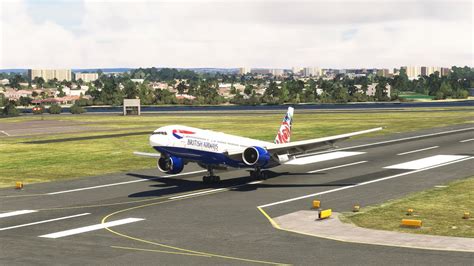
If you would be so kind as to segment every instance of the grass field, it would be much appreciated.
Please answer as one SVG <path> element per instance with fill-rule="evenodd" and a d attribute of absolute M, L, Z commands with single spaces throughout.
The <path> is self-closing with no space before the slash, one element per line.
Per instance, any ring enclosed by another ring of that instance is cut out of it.
<path fill-rule="evenodd" d="M 0 137 L 0 187 L 12 186 L 16 180 L 28 183 L 42 182 L 131 170 L 155 167 L 155 160 L 133 156 L 132 151 L 152 151 L 148 143 L 148 134 L 110 138 L 83 140 L 42 144 L 31 144 L 25 143 L 31 141 L 102 135 L 142 131 L 151 132 L 158 127 L 171 124 L 180 124 L 219 131 L 263 140 L 272 141 L 284 114 L 252 114 L 223 115 L 150 115 L 138 117 L 134 116 L 102 115 L 78 115 L 44 116 L 44 124 L 51 120 L 71 122 L 80 122 L 97 131 L 87 133 L 47 134 L 18 137 Z M 381 111 L 361 113 L 353 113 L 347 112 L 295 113 L 292 140 L 299 140 L 320 137 L 383 126 L 384 130 L 366 136 L 394 133 L 473 122 L 474 108 L 464 108 L 459 111 L 446 111 L 434 109 L 429 112 L 412 110 L 394 111 Z M 0 119 L 0 124 L 19 123 L 27 121 L 41 121 L 40 115 Z"/>
<path fill-rule="evenodd" d="M 457 181 L 450 183 L 444 188 L 436 188 L 421 192 L 416 193 L 405 198 L 392 201 L 376 206 L 364 208 L 358 213 L 348 213 L 344 214 L 344 220 L 349 221 L 359 226 L 368 228 L 413 233 L 463 237 L 474 237 L 474 219 L 462 219 L 464 212 L 469 211 L 471 216 L 474 215 L 474 176 L 466 179 Z M 419 229 L 408 228 L 400 227 L 401 219 L 411 217 L 414 219 L 421 219 L 424 225 Z M 414 209 L 414 216 L 406 216 L 406 211 L 410 208 Z"/>
<path fill-rule="evenodd" d="M 406 92 L 399 94 L 398 98 L 411 99 L 426 99 L 431 100 L 435 97 L 429 95 L 421 94 L 414 92 Z"/>

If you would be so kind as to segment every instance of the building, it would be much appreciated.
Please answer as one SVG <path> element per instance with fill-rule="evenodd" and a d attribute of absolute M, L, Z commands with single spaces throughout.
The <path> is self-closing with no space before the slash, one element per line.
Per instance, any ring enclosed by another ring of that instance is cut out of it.
<path fill-rule="evenodd" d="M 449 68 L 441 68 L 441 70 L 440 74 L 443 76 L 447 76 L 451 71 L 451 69 Z"/>
<path fill-rule="evenodd" d="M 379 76 L 384 77 L 388 77 L 390 76 L 390 72 L 389 69 L 378 69 L 376 75 Z"/>
<path fill-rule="evenodd" d="M 72 74 L 71 69 L 29 69 L 28 72 L 28 77 L 31 82 L 35 77 L 41 77 L 46 81 L 57 78 L 56 79 L 59 81 L 64 81 L 62 80 L 71 81 L 72 79 Z"/>
<path fill-rule="evenodd" d="M 425 76 L 431 76 L 429 75 L 436 73 L 434 72 L 438 72 L 438 77 L 441 73 L 441 67 L 430 67 L 422 66 L 420 71 L 420 75 Z"/>
<path fill-rule="evenodd" d="M 253 74 L 257 74 L 264 75 L 270 74 L 270 69 L 265 69 L 261 68 L 255 69 L 255 68 L 251 70 L 252 75 Z"/>
<path fill-rule="evenodd" d="M 248 74 L 251 73 L 251 68 L 249 67 L 243 67 L 239 68 L 239 74 L 242 75 Z"/>
<path fill-rule="evenodd" d="M 305 67 L 303 70 L 303 75 L 307 77 L 318 77 L 322 76 L 322 70 L 320 68 L 316 67 Z"/>
<path fill-rule="evenodd" d="M 295 75 L 302 75 L 303 73 L 304 68 L 302 67 L 292 67 L 292 71 L 291 72 Z"/>
<path fill-rule="evenodd" d="M 32 95 L 33 91 L 25 90 L 21 90 L 7 89 L 5 92 L 1 91 L 0 92 L 0 93 L 4 94 L 5 98 L 9 99 L 10 100 L 16 101 L 20 99 L 20 97 L 32 97 Z"/>
<path fill-rule="evenodd" d="M 404 66 L 400 68 L 406 70 L 406 73 L 409 79 L 417 79 L 420 74 L 421 76 L 421 67 L 411 66 Z"/>
<path fill-rule="evenodd" d="M 99 78 L 98 73 L 82 73 L 78 72 L 80 73 L 75 73 L 75 80 L 78 81 L 80 79 L 85 82 L 92 82 L 98 79 Z"/>
<path fill-rule="evenodd" d="M 373 83 L 368 85 L 366 93 L 367 96 L 375 96 L 376 91 L 376 87 L 378 83 Z M 388 97 L 390 97 L 391 93 L 391 87 L 388 83 L 385 88 L 385 91 Z M 355 85 L 355 86 L 359 92 L 362 92 L 362 85 L 359 84 Z"/>
<path fill-rule="evenodd" d="M 270 69 L 270 73 L 274 76 L 283 76 L 284 74 L 284 70 L 282 69 Z"/>

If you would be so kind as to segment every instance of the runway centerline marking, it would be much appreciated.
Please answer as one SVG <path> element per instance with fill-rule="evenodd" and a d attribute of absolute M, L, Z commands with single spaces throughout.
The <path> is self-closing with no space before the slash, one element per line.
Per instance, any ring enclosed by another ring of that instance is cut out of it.
<path fill-rule="evenodd" d="M 25 214 L 37 212 L 36 210 L 17 210 L 19 211 L 15 211 L 4 213 L 0 213 L 0 218 L 10 217 L 13 216 Z"/>
<path fill-rule="evenodd" d="M 394 169 L 413 170 L 417 170 L 422 169 L 433 166 L 449 162 L 454 161 L 468 157 L 469 156 L 453 155 L 434 155 L 436 156 L 432 156 L 420 159 L 407 162 L 389 166 L 384 167 L 384 168 L 389 169 Z"/>
<path fill-rule="evenodd" d="M 293 165 L 304 165 L 319 162 L 338 159 L 341 158 L 353 156 L 363 154 L 365 154 L 365 152 L 346 152 L 338 151 L 336 152 L 332 152 L 321 154 L 309 156 L 301 157 L 291 160 L 284 164 Z"/>
<path fill-rule="evenodd" d="M 414 150 L 401 153 L 396 154 L 398 155 L 403 155 L 419 152 L 433 149 L 438 148 L 440 147 L 438 146 L 434 146 L 430 147 Z"/>
<path fill-rule="evenodd" d="M 207 170 L 198 170 L 200 171 L 196 171 L 178 174 L 172 175 L 165 175 L 165 176 L 148 179 L 142 179 L 129 181 L 114 183 L 95 186 L 80 188 L 62 191 L 46 193 L 46 195 L 54 195 L 66 193 L 88 190 L 113 186 L 135 183 L 148 181 L 162 178 L 180 176 L 184 175 L 188 175 L 198 173 L 204 172 Z"/>
<path fill-rule="evenodd" d="M 326 168 L 322 169 L 315 170 L 307 172 L 308 173 L 313 173 L 325 171 L 339 168 L 355 165 L 365 163 L 369 161 L 357 161 L 359 162 L 350 163 L 342 165 L 331 167 Z"/>
<path fill-rule="evenodd" d="M 440 164 L 425 168 L 411 171 L 382 178 L 377 179 L 360 183 L 353 185 L 338 188 L 320 192 L 302 196 L 285 200 L 280 201 L 267 204 L 263 205 L 257 206 L 257 208 L 264 208 L 281 204 L 299 200 L 312 197 L 331 193 L 348 189 L 352 188 L 366 185 L 395 178 L 416 173 L 428 170 L 435 168 L 452 164 L 472 159 L 474 159 L 474 157 L 469 157 L 461 159 L 455 161 L 451 161 L 443 164 Z"/>
<path fill-rule="evenodd" d="M 468 139 L 459 141 L 460 143 L 471 142 L 469 141 L 474 141 L 474 138 L 470 139 Z"/>
<path fill-rule="evenodd" d="M 46 238 L 50 238 L 54 239 L 69 236 L 78 234 L 97 230 L 105 228 L 131 223 L 144 220 L 146 219 L 138 218 L 125 218 L 127 219 L 123 219 L 110 222 L 92 225 L 73 229 L 58 232 L 39 236 L 39 237 Z"/>
<path fill-rule="evenodd" d="M 400 142 L 408 140 L 412 140 L 422 138 L 441 135 L 472 130 L 474 130 L 474 127 L 468 127 L 470 128 L 465 128 L 459 129 L 440 132 L 421 135 L 403 138 L 397 139 L 378 142 L 359 145 L 335 149 L 331 151 L 351 150 L 349 149 L 368 147 L 383 144 Z M 306 155 L 313 155 L 327 153 L 327 151 L 319 151 L 321 152 L 309 153 Z"/>
<path fill-rule="evenodd" d="M 34 225 L 46 223 L 56 221 L 68 219 L 83 216 L 91 214 L 89 213 L 84 213 L 80 214 L 62 217 L 51 219 L 35 222 L 24 224 L 13 226 L 2 228 L 0 228 L 0 231 L 8 230 L 18 228 Z"/>

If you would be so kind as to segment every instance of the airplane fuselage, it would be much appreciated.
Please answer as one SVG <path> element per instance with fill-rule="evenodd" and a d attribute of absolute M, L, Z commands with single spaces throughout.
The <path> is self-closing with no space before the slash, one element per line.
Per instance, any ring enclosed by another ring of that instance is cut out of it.
<path fill-rule="evenodd" d="M 195 161 L 204 165 L 227 166 L 238 168 L 249 167 L 241 160 L 235 160 L 228 157 L 227 154 L 237 151 L 241 151 L 250 146 L 255 146 L 264 147 L 271 143 L 263 141 L 242 137 L 209 130 L 204 130 L 186 126 L 174 125 L 157 128 L 150 137 L 150 145 L 156 150 L 162 154 L 179 157 L 189 161 Z M 275 166 L 275 161 L 268 166 Z"/>

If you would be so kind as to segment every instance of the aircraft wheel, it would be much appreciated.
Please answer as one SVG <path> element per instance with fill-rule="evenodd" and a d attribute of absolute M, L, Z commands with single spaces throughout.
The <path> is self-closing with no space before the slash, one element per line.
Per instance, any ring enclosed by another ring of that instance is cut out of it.
<path fill-rule="evenodd" d="M 211 179 L 210 176 L 203 176 L 203 180 L 202 178 L 203 182 L 203 183 L 207 184 L 210 183 Z"/>
<path fill-rule="evenodd" d="M 212 182 L 215 183 L 219 183 L 220 181 L 220 177 L 218 176 L 213 176 L 212 178 Z"/>
<path fill-rule="evenodd" d="M 260 175 L 260 177 L 262 180 L 266 180 L 268 177 L 268 173 L 266 171 L 262 171 Z"/>

